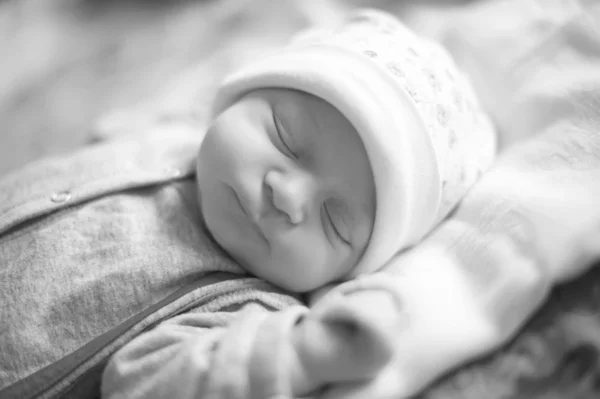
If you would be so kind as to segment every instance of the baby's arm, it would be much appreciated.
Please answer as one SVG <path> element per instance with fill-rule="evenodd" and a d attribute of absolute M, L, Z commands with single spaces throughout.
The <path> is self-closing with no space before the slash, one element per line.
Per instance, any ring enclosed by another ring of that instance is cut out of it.
<path fill-rule="evenodd" d="M 310 310 L 301 306 L 294 306 L 281 311 L 271 312 L 256 304 L 248 305 L 239 313 L 190 313 L 178 316 L 139 336 L 116 353 L 110 361 L 103 375 L 102 392 L 104 398 L 225 398 L 271 398 L 279 394 L 285 397 L 296 397 L 308 394 L 327 385 L 342 381 L 364 380 L 376 374 L 391 357 L 390 337 L 386 337 L 385 333 L 392 330 L 386 325 L 364 324 L 364 316 L 343 305 L 333 303 Z M 380 302 L 391 304 L 389 298 L 379 298 Z"/>
<path fill-rule="evenodd" d="M 273 314 L 258 305 L 248 305 L 239 312 L 189 313 L 172 318 L 154 329 L 139 336 L 126 345 L 113 356 L 104 372 L 102 384 L 102 398 L 219 398 L 224 397 L 243 398 L 245 392 L 252 392 L 253 396 L 259 397 L 259 389 L 284 390 L 276 393 L 286 393 L 286 386 L 276 386 L 287 382 L 289 369 L 295 369 L 295 360 L 288 336 L 295 323 L 305 312 L 304 307 L 296 306 Z M 262 379 L 262 387 L 254 386 L 252 379 Z M 260 363 L 260 367 L 255 369 L 249 365 Z M 270 397 L 264 391 L 264 397 Z"/>

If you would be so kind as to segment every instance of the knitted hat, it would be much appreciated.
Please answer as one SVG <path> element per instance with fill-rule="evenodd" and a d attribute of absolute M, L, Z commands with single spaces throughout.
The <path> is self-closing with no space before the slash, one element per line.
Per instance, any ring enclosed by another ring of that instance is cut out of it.
<path fill-rule="evenodd" d="M 353 13 L 342 25 L 332 30 L 313 30 L 302 34 L 288 46 L 269 56 L 249 64 L 226 78 L 216 96 L 213 113 L 217 115 L 250 91 L 261 88 L 286 88 L 300 90 L 321 98 L 335 106 L 353 125 L 361 137 L 373 170 L 376 192 L 376 212 L 373 230 L 367 248 L 350 276 L 374 271 L 383 266 L 397 252 L 418 242 L 453 208 L 479 176 L 491 164 L 495 151 L 495 132 L 489 120 L 480 108 L 470 85 L 441 46 L 417 36 L 392 16 L 381 11 L 363 10 Z"/>

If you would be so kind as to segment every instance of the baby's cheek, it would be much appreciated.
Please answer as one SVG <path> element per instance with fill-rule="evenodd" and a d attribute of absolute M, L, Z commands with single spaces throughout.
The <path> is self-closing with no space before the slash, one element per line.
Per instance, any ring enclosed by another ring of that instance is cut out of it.
<path fill-rule="evenodd" d="M 201 146 L 198 156 L 198 163 L 201 164 L 205 172 L 211 174 L 216 177 L 221 176 L 226 176 L 226 172 L 232 169 L 236 161 L 237 153 L 236 148 L 229 143 L 227 139 L 226 134 L 216 129 L 211 128 L 207 134 Z"/>

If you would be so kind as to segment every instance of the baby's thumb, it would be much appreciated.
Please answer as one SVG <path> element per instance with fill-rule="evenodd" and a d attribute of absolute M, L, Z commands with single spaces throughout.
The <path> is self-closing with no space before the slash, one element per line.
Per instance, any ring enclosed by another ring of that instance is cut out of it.
<path fill-rule="evenodd" d="M 387 364 L 393 355 L 394 337 L 397 328 L 399 311 L 388 293 L 381 291 L 376 293 L 369 291 L 365 296 L 360 291 L 349 295 L 336 295 L 327 299 L 308 314 L 300 329 L 299 352 L 307 371 L 323 382 L 327 383 L 359 380 L 373 377 Z"/>

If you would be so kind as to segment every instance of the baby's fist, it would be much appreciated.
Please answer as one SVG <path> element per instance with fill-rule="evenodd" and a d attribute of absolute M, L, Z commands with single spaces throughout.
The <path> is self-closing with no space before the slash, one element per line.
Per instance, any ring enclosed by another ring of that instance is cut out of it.
<path fill-rule="evenodd" d="M 390 360 L 394 352 L 394 338 L 398 333 L 401 323 L 401 310 L 397 300 L 391 292 L 375 285 L 366 284 L 368 278 L 345 283 L 335 288 L 317 302 L 295 329 L 295 346 L 300 360 L 308 376 L 321 384 L 364 380 L 374 377 Z"/>

